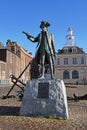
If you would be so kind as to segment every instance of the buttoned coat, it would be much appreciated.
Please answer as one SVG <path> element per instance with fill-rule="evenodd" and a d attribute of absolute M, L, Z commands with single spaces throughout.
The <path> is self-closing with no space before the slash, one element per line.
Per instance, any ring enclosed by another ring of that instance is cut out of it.
<path fill-rule="evenodd" d="M 35 58 L 38 63 L 40 59 L 44 54 L 45 56 L 45 51 L 50 57 L 51 55 L 52 63 L 54 64 L 55 50 L 54 42 L 54 38 L 53 34 L 52 34 L 47 31 L 46 31 L 44 36 L 44 40 L 42 40 L 42 38 L 43 32 L 41 32 L 35 39 L 34 37 L 28 38 L 33 42 L 38 42 L 37 47 L 36 45 L 36 49 Z"/>

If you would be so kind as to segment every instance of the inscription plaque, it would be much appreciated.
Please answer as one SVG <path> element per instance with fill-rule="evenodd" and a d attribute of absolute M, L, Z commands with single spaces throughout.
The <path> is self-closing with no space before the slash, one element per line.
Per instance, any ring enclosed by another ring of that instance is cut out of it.
<path fill-rule="evenodd" d="M 44 82 L 46 83 L 39 83 L 38 86 L 38 94 L 37 98 L 49 98 L 49 82 Z"/>

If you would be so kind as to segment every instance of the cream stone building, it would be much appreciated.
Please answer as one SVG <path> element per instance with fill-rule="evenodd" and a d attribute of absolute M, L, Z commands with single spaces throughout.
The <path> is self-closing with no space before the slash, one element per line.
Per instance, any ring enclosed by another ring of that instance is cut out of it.
<path fill-rule="evenodd" d="M 75 45 L 73 31 L 71 27 L 69 27 L 68 30 L 68 35 L 66 37 L 66 43 L 62 49 L 60 51 L 59 49 L 56 57 L 55 75 L 58 79 L 63 79 L 65 83 L 74 84 L 85 84 L 83 83 L 87 84 L 87 53 L 84 52 L 82 48 L 79 48 L 79 47 Z"/>

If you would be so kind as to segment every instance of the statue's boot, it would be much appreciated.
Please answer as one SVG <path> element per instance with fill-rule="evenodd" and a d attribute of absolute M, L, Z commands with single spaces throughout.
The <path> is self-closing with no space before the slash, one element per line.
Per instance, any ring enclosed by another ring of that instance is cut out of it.
<path fill-rule="evenodd" d="M 45 79 L 45 77 L 43 76 L 40 77 L 40 78 L 37 79 Z"/>
<path fill-rule="evenodd" d="M 45 79 L 44 73 L 45 69 L 43 64 L 42 69 L 42 74 L 40 78 L 37 79 Z"/>
<path fill-rule="evenodd" d="M 51 79 L 55 79 L 54 75 L 53 71 L 54 73 L 53 69 L 53 68 L 54 67 L 50 66 L 51 75 Z"/>

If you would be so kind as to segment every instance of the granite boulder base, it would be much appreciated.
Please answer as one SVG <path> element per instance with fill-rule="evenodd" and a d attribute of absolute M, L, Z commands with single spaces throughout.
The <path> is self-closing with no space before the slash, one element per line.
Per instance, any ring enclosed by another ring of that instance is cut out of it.
<path fill-rule="evenodd" d="M 27 84 L 25 88 L 24 94 L 22 102 L 22 105 L 20 111 L 20 116 L 41 116 L 48 117 L 53 116 L 55 118 L 60 117 L 64 118 L 68 118 L 68 108 L 67 104 L 66 91 L 65 86 L 63 80 L 54 80 L 42 79 L 40 80 L 36 79 L 32 79 L 34 80 L 30 80 Z"/>

